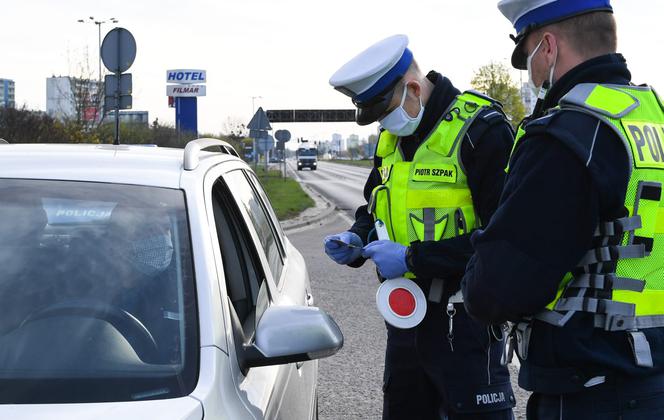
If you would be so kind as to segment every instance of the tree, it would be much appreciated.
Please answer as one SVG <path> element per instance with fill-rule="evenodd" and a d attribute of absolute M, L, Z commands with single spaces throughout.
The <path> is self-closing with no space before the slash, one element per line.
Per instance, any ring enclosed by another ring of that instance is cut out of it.
<path fill-rule="evenodd" d="M 222 127 L 222 133 L 220 134 L 233 138 L 240 138 L 248 136 L 247 129 L 245 124 L 237 117 L 227 117 L 227 118 Z"/>
<path fill-rule="evenodd" d="M 102 108 L 104 96 L 104 87 L 103 82 L 95 78 L 89 63 L 89 57 L 86 51 L 73 67 L 70 60 L 70 76 L 53 77 L 51 81 L 52 85 L 52 91 L 47 93 L 55 102 L 55 108 L 52 115 L 68 125 L 75 125 L 86 131 L 96 130 L 102 122 L 103 114 Z"/>
<path fill-rule="evenodd" d="M 520 89 L 516 82 L 512 80 L 509 70 L 504 64 L 492 62 L 479 68 L 475 73 L 471 82 L 471 86 L 475 89 L 499 101 L 503 104 L 504 110 L 515 126 L 524 118 L 526 111 L 520 93 Z"/>

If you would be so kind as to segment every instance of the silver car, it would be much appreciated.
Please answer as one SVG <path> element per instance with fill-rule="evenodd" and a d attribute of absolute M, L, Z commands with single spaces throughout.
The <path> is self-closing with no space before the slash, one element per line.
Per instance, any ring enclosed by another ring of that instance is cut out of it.
<path fill-rule="evenodd" d="M 304 259 L 284 235 L 257 177 L 228 144 L 211 138 L 190 141 L 185 150 L 131 146 L 89 145 L 0 145 L 0 418 L 13 419 L 309 419 L 317 417 L 317 360 L 338 352 L 344 341 L 338 327 L 328 315 L 314 306 Z M 214 147 L 222 153 L 202 151 Z"/>

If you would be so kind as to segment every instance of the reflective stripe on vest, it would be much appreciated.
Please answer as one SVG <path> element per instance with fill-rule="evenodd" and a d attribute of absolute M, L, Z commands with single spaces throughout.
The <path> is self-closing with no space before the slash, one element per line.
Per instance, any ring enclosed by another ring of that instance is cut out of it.
<path fill-rule="evenodd" d="M 415 241 L 435 241 L 453 237 L 469 232 L 477 227 L 478 223 L 466 177 L 460 157 L 461 144 L 471 124 L 484 108 L 492 106 L 492 102 L 467 91 L 456 98 L 433 131 L 418 148 L 412 161 L 405 162 L 400 147 L 401 139 L 385 131 L 381 132 L 376 153 L 383 160 L 379 170 L 383 183 L 373 190 L 370 202 L 370 210 L 376 219 L 385 221 L 391 240 L 407 245 Z"/>

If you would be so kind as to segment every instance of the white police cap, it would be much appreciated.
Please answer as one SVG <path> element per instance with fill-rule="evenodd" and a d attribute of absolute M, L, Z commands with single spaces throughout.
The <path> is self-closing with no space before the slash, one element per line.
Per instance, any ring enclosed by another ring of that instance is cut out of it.
<path fill-rule="evenodd" d="M 517 36 L 511 36 L 517 45 L 512 55 L 512 65 L 516 68 L 525 70 L 527 57 L 523 48 L 523 40 L 535 29 L 576 16 L 590 12 L 601 11 L 613 12 L 609 0 L 499 0 L 498 7 L 501 12 L 512 24 L 517 32 Z"/>
<path fill-rule="evenodd" d="M 329 83 L 336 89 L 350 97 L 358 108 L 357 119 L 358 124 L 363 125 L 369 124 L 377 120 L 389 106 L 394 88 L 406 72 L 413 61 L 413 54 L 407 47 L 409 38 L 405 35 L 394 35 L 376 43 L 365 50 L 346 63 L 331 76 Z"/>

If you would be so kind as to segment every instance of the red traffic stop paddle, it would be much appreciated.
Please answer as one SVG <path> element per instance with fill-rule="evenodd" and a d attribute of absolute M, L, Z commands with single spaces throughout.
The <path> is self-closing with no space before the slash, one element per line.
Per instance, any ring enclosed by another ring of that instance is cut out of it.
<path fill-rule="evenodd" d="M 426 301 L 423 291 L 412 281 L 405 278 L 395 278 L 383 282 L 379 288 L 376 295 L 376 303 L 379 311 L 385 320 L 391 325 L 398 328 L 405 329 L 412 328 L 418 325 L 423 319 L 426 313 Z"/>

